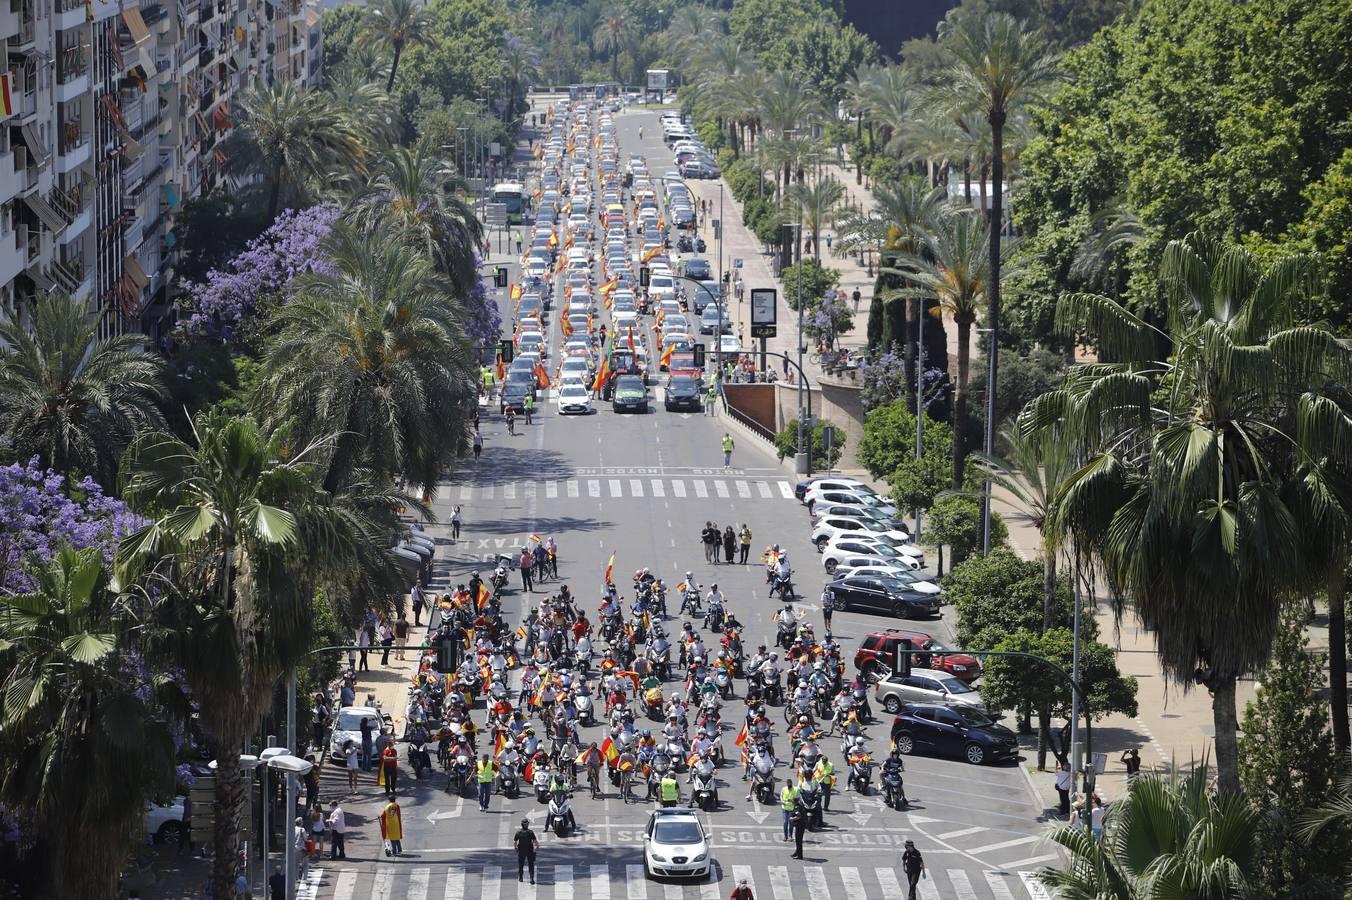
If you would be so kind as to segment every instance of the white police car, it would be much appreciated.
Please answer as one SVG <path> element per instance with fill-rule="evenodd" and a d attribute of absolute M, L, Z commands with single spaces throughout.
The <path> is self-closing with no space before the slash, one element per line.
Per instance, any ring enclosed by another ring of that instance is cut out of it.
<path fill-rule="evenodd" d="M 700 821 L 692 809 L 684 807 L 672 807 L 653 810 L 644 832 L 644 872 L 648 878 L 701 878 L 709 874 L 711 862 L 708 837 Z"/>

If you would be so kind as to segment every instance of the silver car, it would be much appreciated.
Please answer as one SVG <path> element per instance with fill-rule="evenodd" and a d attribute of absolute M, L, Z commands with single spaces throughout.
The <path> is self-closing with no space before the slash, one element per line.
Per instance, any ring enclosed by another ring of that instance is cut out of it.
<path fill-rule="evenodd" d="M 949 673 L 932 669 L 912 668 L 909 675 L 892 674 L 878 683 L 875 689 L 875 699 L 888 713 L 895 714 L 907 703 L 946 703 L 963 705 L 984 713 L 986 712 L 977 690 Z"/>

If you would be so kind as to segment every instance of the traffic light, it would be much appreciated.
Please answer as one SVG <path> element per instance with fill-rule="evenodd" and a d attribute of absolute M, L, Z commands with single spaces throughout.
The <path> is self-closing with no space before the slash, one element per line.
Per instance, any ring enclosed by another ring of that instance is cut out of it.
<path fill-rule="evenodd" d="M 504 266 L 498 266 L 495 270 L 495 286 L 498 288 L 504 288 L 508 286 L 508 268 Z"/>
<path fill-rule="evenodd" d="M 895 675 L 904 677 L 909 676 L 911 670 L 912 656 L 914 649 L 912 642 L 908 639 L 899 639 L 892 647 L 892 670 Z"/>
<path fill-rule="evenodd" d="M 649 287 L 650 281 L 650 268 L 645 265 L 640 267 L 639 278 L 640 286 L 645 288 Z"/>
<path fill-rule="evenodd" d="M 504 364 L 509 364 L 513 361 L 514 355 L 514 342 L 510 339 L 500 339 L 498 351 L 501 359 Z"/>
<path fill-rule="evenodd" d="M 450 674 L 455 672 L 458 667 L 457 654 L 458 644 L 451 636 L 447 635 L 438 638 L 436 669 L 440 674 Z"/>
<path fill-rule="evenodd" d="M 695 343 L 693 346 L 693 366 L 697 369 L 701 369 L 705 366 L 706 350 L 704 343 Z"/>

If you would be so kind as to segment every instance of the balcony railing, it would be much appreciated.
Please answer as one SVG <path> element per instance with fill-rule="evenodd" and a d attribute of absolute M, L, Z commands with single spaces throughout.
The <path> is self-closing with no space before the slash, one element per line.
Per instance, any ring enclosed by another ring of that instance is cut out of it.
<path fill-rule="evenodd" d="M 57 61 L 57 80 L 59 84 L 66 84 L 84 75 L 88 70 L 86 48 L 82 46 L 72 46 L 60 51 Z"/>
<path fill-rule="evenodd" d="M 88 141 L 89 136 L 83 129 L 79 119 L 65 121 L 61 124 L 60 133 L 60 150 L 64 155 L 83 146 Z"/>

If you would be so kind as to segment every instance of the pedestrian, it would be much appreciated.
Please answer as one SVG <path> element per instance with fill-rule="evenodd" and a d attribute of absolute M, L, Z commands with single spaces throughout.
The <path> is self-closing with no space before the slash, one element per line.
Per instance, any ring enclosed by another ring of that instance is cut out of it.
<path fill-rule="evenodd" d="M 315 807 L 319 801 L 320 777 L 322 766 L 315 764 L 315 755 L 311 753 L 306 753 L 304 760 L 311 763 L 311 768 L 303 778 L 306 793 L 305 802 L 305 808 Z M 320 752 L 322 756 L 322 746 Z"/>
<path fill-rule="evenodd" d="M 357 630 L 355 642 L 359 648 L 359 671 L 369 671 L 368 654 L 368 649 L 372 644 L 370 630 L 368 625 L 362 625 Z"/>
<path fill-rule="evenodd" d="M 382 618 L 377 633 L 382 650 L 381 667 L 387 667 L 389 662 L 389 655 L 394 642 L 394 631 L 390 624 Z"/>
<path fill-rule="evenodd" d="M 1134 748 L 1122 754 L 1121 760 L 1125 766 L 1127 775 L 1129 780 L 1133 780 L 1139 773 L 1141 765 L 1140 755 L 1138 749 Z"/>
<path fill-rule="evenodd" d="M 517 230 L 515 233 L 515 240 L 518 254 L 520 255 L 523 250 L 523 239 L 521 231 Z"/>
<path fill-rule="evenodd" d="M 483 441 L 481 433 L 476 430 L 473 437 L 473 455 L 477 461 L 480 457 L 483 449 Z"/>
<path fill-rule="evenodd" d="M 179 835 L 179 846 L 178 851 L 181 855 L 185 850 L 192 848 L 192 828 L 193 802 L 191 796 L 185 796 L 183 803 L 182 826 Z"/>
<path fill-rule="evenodd" d="M 326 830 L 325 819 L 321 807 L 316 803 L 311 809 L 309 828 L 313 848 L 312 855 L 316 858 L 322 858 L 324 852 L 323 847 Z"/>
<path fill-rule="evenodd" d="M 722 536 L 722 541 L 725 559 L 726 564 L 733 564 L 737 543 L 737 538 L 732 526 L 728 525 L 725 529 Z"/>
<path fill-rule="evenodd" d="M 345 814 L 337 800 L 331 802 L 330 811 L 327 822 L 331 837 L 331 846 L 330 859 L 346 859 L 345 848 L 345 835 L 346 827 Z"/>
<path fill-rule="evenodd" d="M 726 431 L 721 439 L 721 447 L 723 454 L 723 466 L 726 468 L 731 466 L 732 455 L 735 445 L 733 440 Z"/>
<path fill-rule="evenodd" d="M 459 541 L 462 522 L 462 513 L 460 505 L 455 505 L 451 518 L 452 538 L 453 542 Z"/>
<path fill-rule="evenodd" d="M 1070 812 L 1070 795 L 1074 782 L 1073 774 L 1068 763 L 1062 762 L 1056 766 L 1055 786 L 1059 799 L 1059 814 L 1064 817 L 1068 817 Z"/>
<path fill-rule="evenodd" d="M 809 816 L 805 806 L 801 801 L 796 801 L 791 816 L 791 823 L 795 847 L 794 852 L 790 858 L 800 860 L 804 859 L 803 848 L 803 842 Z"/>
<path fill-rule="evenodd" d="M 716 403 L 718 395 L 716 379 L 711 379 L 707 389 L 707 395 L 704 413 L 708 416 L 716 416 Z"/>
<path fill-rule="evenodd" d="M 744 565 L 747 564 L 752 541 L 752 533 L 747 524 L 743 523 L 739 534 L 740 546 L 740 553 L 739 562 Z"/>
<path fill-rule="evenodd" d="M 391 799 L 395 798 L 398 775 L 398 753 L 392 740 L 384 746 L 380 756 L 380 765 L 379 780 L 383 784 L 387 797 Z"/>
<path fill-rule="evenodd" d="M 1100 843 L 1103 837 L 1105 809 L 1100 798 L 1095 793 L 1091 800 L 1092 805 L 1090 815 L 1091 832 L 1095 841 Z"/>
<path fill-rule="evenodd" d="M 786 778 L 786 783 L 781 789 L 780 795 L 782 819 L 783 842 L 789 842 L 791 834 L 793 813 L 797 805 L 798 789 L 795 783 L 793 774 L 788 774 Z"/>
<path fill-rule="evenodd" d="M 826 587 L 822 588 L 821 603 L 826 631 L 829 632 L 831 629 L 832 616 L 835 604 L 834 594 L 829 586 L 830 582 L 828 582 Z"/>
<path fill-rule="evenodd" d="M 349 739 L 343 744 L 342 751 L 348 777 L 349 793 L 356 792 L 358 785 L 358 772 L 361 767 L 359 751 L 355 742 Z"/>
<path fill-rule="evenodd" d="M 558 578 L 558 570 L 557 547 L 554 537 L 551 535 L 546 542 L 550 573 L 551 577 Z"/>
<path fill-rule="evenodd" d="M 360 722 L 359 727 L 361 738 L 361 767 L 363 771 L 370 771 L 372 766 L 374 726 L 369 717 L 363 717 Z"/>
<path fill-rule="evenodd" d="M 856 313 L 858 312 L 861 298 L 861 291 L 856 287 L 852 293 L 853 308 Z"/>
<path fill-rule="evenodd" d="M 398 649 L 397 654 L 397 659 L 401 661 L 405 660 L 405 649 L 408 639 L 410 627 L 405 614 L 401 612 L 399 617 L 394 626 L 394 640 Z"/>
<path fill-rule="evenodd" d="M 382 838 L 387 842 L 386 855 L 397 857 L 401 855 L 402 849 L 402 817 L 401 810 L 395 799 L 391 797 L 388 803 L 379 815 Z"/>
<path fill-rule="evenodd" d="M 299 865 L 299 880 L 304 881 L 308 872 L 309 856 L 307 847 L 312 844 L 308 825 L 303 816 L 297 816 L 294 820 L 293 835 L 292 839 L 295 855 Z"/>
<path fill-rule="evenodd" d="M 662 807 L 676 807 L 680 802 L 680 792 L 679 783 L 669 770 L 666 775 L 660 780 L 659 791 L 660 803 Z"/>
<path fill-rule="evenodd" d="M 526 394 L 523 401 L 523 409 L 525 420 L 525 425 L 532 425 L 532 416 L 534 404 L 533 391 Z"/>
<path fill-rule="evenodd" d="M 487 753 L 483 753 L 480 760 L 476 765 L 476 778 L 478 789 L 478 796 L 481 812 L 487 812 L 492 790 L 492 783 L 495 776 L 496 767 Z"/>
<path fill-rule="evenodd" d="M 704 554 L 706 562 L 712 562 L 712 548 L 710 538 L 710 530 L 712 526 L 712 522 L 706 521 L 705 525 L 701 532 L 700 539 L 703 546 Z"/>
<path fill-rule="evenodd" d="M 534 562 L 531 552 L 527 549 L 523 548 L 521 555 L 519 558 L 518 563 L 524 592 L 533 592 L 532 569 Z"/>
<path fill-rule="evenodd" d="M 729 896 L 729 900 L 754 900 L 754 895 L 748 884 L 747 879 L 743 878 L 738 883 Z"/>
<path fill-rule="evenodd" d="M 529 870 L 530 884 L 535 885 L 535 875 L 536 855 L 539 843 L 538 838 L 530 828 L 530 823 L 528 819 L 521 819 L 520 828 L 515 834 L 513 839 L 518 861 L 518 882 L 523 881 L 527 867 Z"/>
<path fill-rule="evenodd" d="M 286 900 L 286 880 L 281 866 L 276 866 L 273 873 L 268 879 L 269 893 L 270 900 Z"/>
<path fill-rule="evenodd" d="M 515 436 L 514 426 L 516 417 L 513 407 L 507 406 L 505 413 L 505 418 L 509 434 Z"/>
<path fill-rule="evenodd" d="M 924 861 L 921 853 L 916 849 L 913 840 L 906 840 L 901 858 L 901 866 L 906 875 L 909 887 L 908 900 L 917 900 L 918 883 L 922 877 L 927 878 Z"/>
<path fill-rule="evenodd" d="M 543 581 L 547 574 L 548 564 L 548 552 L 542 543 L 537 543 L 533 552 L 533 556 L 535 567 L 534 581 Z"/>
<path fill-rule="evenodd" d="M 421 627 L 420 616 L 425 606 L 425 602 L 423 589 L 420 583 L 416 582 L 411 590 L 412 608 L 414 615 L 414 627 Z"/>
<path fill-rule="evenodd" d="M 312 745 L 322 749 L 324 745 L 324 737 L 328 720 L 330 715 L 327 703 L 323 694 L 316 693 L 312 708 Z"/>

